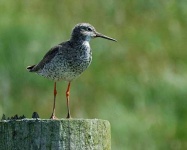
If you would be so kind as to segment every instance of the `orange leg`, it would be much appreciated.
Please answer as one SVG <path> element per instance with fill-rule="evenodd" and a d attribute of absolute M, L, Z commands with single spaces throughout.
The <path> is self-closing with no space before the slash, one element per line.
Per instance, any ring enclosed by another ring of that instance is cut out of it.
<path fill-rule="evenodd" d="M 70 82 L 69 82 L 66 93 L 67 104 L 67 108 L 68 112 L 67 117 L 68 119 L 71 118 L 69 105 L 69 101 L 70 91 Z"/>
<path fill-rule="evenodd" d="M 50 118 L 51 119 L 58 119 L 55 115 L 55 109 L 56 97 L 57 93 L 56 86 L 56 82 L 54 82 L 54 98 L 53 109 L 52 114 Z"/>

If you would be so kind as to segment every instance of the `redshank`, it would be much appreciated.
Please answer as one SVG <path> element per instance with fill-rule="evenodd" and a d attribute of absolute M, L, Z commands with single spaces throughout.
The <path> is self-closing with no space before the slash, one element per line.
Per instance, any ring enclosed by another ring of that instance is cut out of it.
<path fill-rule="evenodd" d="M 104 38 L 109 40 L 116 41 L 115 39 L 109 37 L 97 32 L 93 26 L 87 23 L 82 23 L 78 24 L 73 28 L 70 40 L 63 42 L 58 45 L 53 47 L 47 52 L 43 58 L 39 63 L 35 65 L 29 66 L 27 68 L 30 72 L 34 72 L 38 74 L 54 81 L 54 100 L 52 114 L 50 118 L 53 119 L 58 119 L 55 115 L 55 107 L 57 91 L 56 86 L 56 82 L 60 80 L 63 80 L 68 81 L 68 86 L 66 91 L 67 113 L 67 118 L 71 118 L 69 103 L 70 89 L 71 82 L 87 69 L 90 64 L 92 60 L 92 53 L 89 42 L 92 38 L 101 37 L 99 38 Z"/>

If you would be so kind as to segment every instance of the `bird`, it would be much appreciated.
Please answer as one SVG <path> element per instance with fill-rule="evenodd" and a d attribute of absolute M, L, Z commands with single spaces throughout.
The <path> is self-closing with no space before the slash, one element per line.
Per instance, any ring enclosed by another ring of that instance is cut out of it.
<path fill-rule="evenodd" d="M 91 39 L 98 38 L 98 37 L 117 42 L 117 40 L 113 38 L 107 36 L 96 31 L 96 29 L 91 24 L 87 23 L 78 23 L 72 30 L 72 31 L 70 39 L 55 46 L 50 49 L 44 56 L 38 64 L 29 66 L 28 65 L 27 69 L 29 72 L 33 72 L 46 78 L 54 81 L 54 93 L 53 106 L 52 113 L 50 119 L 58 119 L 55 114 L 56 97 L 57 93 L 56 82 L 62 80 L 67 81 L 68 83 L 66 94 L 67 115 L 67 119 L 71 118 L 70 108 L 69 104 L 70 90 L 71 82 L 78 77 L 88 68 L 92 61 L 92 51 L 89 43 Z"/>

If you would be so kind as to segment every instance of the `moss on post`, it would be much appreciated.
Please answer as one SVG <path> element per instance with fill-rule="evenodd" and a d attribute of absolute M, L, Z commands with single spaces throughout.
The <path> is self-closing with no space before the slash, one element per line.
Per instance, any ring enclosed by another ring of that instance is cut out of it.
<path fill-rule="evenodd" d="M 79 150 L 83 149 L 88 150 L 111 150 L 111 143 L 110 126 L 109 122 L 105 120 L 93 119 L 63 119 L 59 120 L 41 119 L 23 119 L 21 120 L 6 120 L 0 121 L 0 150 L 13 150 L 11 149 L 19 150 L 23 149 L 28 150 Z"/>

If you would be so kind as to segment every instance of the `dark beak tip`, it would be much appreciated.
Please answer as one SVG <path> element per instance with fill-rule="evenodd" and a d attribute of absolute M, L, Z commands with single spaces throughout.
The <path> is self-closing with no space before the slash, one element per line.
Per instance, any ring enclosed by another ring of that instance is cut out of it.
<path fill-rule="evenodd" d="M 107 39 L 112 41 L 114 42 L 117 42 L 117 40 L 112 38 L 109 38 L 111 39 Z"/>
<path fill-rule="evenodd" d="M 98 37 L 102 38 L 116 42 L 117 42 L 117 40 L 107 36 L 100 33 L 96 33 L 96 36 L 94 37 Z"/>

